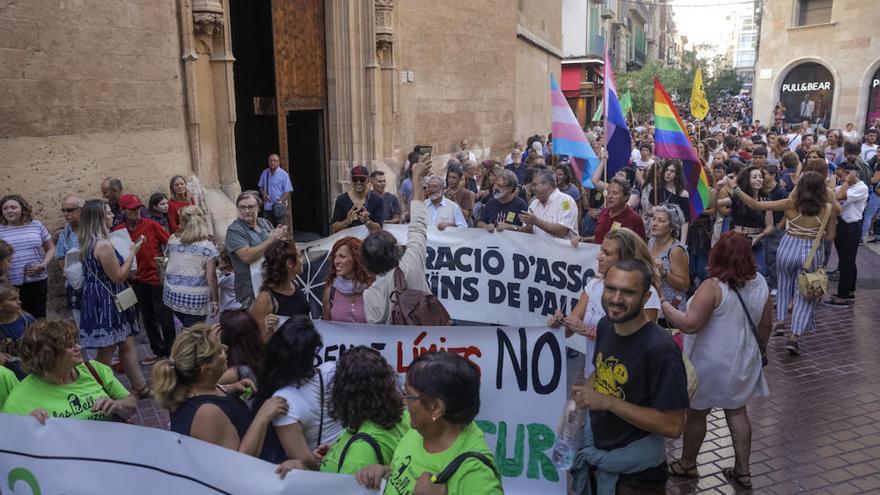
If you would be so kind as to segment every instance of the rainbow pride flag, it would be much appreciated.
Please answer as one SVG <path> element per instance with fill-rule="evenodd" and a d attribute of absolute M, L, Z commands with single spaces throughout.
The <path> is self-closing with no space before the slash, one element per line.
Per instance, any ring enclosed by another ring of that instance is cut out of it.
<path fill-rule="evenodd" d="M 655 131 L 655 155 L 659 158 L 677 159 L 682 160 L 685 183 L 690 199 L 690 220 L 694 222 L 701 212 L 708 207 L 710 196 L 710 187 L 707 174 L 699 159 L 695 150 L 688 138 L 684 124 L 667 92 L 656 77 L 654 83 L 655 102 L 654 107 L 655 117 L 654 121 Z"/>

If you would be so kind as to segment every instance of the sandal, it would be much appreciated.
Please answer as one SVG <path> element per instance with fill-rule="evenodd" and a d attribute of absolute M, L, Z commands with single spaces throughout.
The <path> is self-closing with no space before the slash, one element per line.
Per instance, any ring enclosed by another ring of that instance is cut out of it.
<path fill-rule="evenodd" d="M 776 336 L 784 336 L 785 334 L 785 330 L 786 324 L 783 322 L 777 322 L 775 326 L 773 335 Z"/>
<path fill-rule="evenodd" d="M 699 478 L 698 470 L 696 465 L 689 468 L 685 468 L 680 459 L 678 459 L 669 464 L 668 469 L 669 473 L 673 476 L 694 479 Z"/>
<path fill-rule="evenodd" d="M 751 477 L 750 473 L 739 473 L 735 467 L 728 467 L 722 469 L 722 473 L 725 478 L 747 489 L 752 489 L 752 484 Z"/>

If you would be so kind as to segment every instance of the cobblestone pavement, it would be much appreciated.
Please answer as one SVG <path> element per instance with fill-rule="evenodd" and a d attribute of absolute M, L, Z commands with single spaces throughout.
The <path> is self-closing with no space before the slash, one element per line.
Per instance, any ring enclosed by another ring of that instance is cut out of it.
<path fill-rule="evenodd" d="M 788 494 L 801 493 L 834 495 L 880 493 L 880 379 L 880 336 L 876 330 L 880 315 L 880 260 L 878 244 L 859 251 L 859 280 L 855 307 L 850 309 L 833 309 L 819 305 L 816 331 L 802 339 L 802 356 L 792 358 L 784 351 L 784 337 L 773 337 L 769 347 L 770 363 L 766 370 L 771 396 L 748 404 L 753 427 L 752 470 L 754 488 L 752 494 Z M 710 494 L 749 493 L 737 489 L 721 475 L 721 468 L 733 465 L 733 448 L 722 410 L 710 414 L 707 437 L 698 459 L 701 478 L 697 480 L 671 479 L 668 488 L 670 494 Z M 169 415 L 151 400 L 141 400 L 136 423 L 149 426 L 167 428 Z M 670 442 L 670 460 L 680 455 L 680 441 Z M 143 356 L 148 348 L 142 344 L 139 350 Z"/>

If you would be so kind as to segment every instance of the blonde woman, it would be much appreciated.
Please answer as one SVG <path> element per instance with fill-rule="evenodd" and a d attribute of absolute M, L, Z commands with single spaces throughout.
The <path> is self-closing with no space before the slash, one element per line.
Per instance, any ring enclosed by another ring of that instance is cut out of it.
<path fill-rule="evenodd" d="M 166 268 L 163 293 L 164 304 L 173 311 L 185 328 L 205 320 L 206 316 L 215 316 L 219 309 L 219 292 L 216 268 L 216 262 L 219 252 L 210 238 L 211 233 L 205 212 L 201 208 L 194 206 L 188 206 L 179 210 L 180 225 L 178 230 L 169 240 L 167 246 L 168 261 Z"/>
<path fill-rule="evenodd" d="M 246 454 L 263 458 L 276 458 L 279 445 L 275 443 L 264 447 L 267 431 L 273 419 L 287 414 L 288 408 L 286 400 L 280 397 L 271 397 L 254 414 L 238 396 L 254 384 L 249 378 L 224 386 L 219 385 L 219 379 L 227 369 L 226 348 L 220 341 L 220 337 L 205 324 L 198 324 L 181 332 L 176 339 L 171 351 L 171 357 L 159 360 L 152 369 L 154 395 L 160 406 L 169 410 L 172 431 Z"/>
<path fill-rule="evenodd" d="M 578 334 L 586 337 L 586 358 L 583 376 L 588 377 L 593 371 L 592 355 L 595 346 L 596 328 L 600 319 L 606 315 L 601 303 L 601 296 L 604 289 L 604 276 L 608 269 L 620 260 L 632 258 L 641 260 L 648 266 L 653 268 L 653 282 L 650 292 L 650 297 L 644 307 L 644 311 L 649 319 L 656 322 L 661 304 L 656 288 L 661 278 L 647 245 L 643 239 L 632 230 L 622 227 L 608 233 L 603 240 L 600 251 L 596 259 L 598 273 L 596 277 L 590 279 L 570 315 L 565 315 L 559 310 L 548 320 L 548 325 L 555 328 L 561 325 L 565 327 L 567 336 Z"/>
<path fill-rule="evenodd" d="M 81 295 L 80 340 L 82 347 L 97 350 L 97 361 L 109 366 L 114 352 L 118 348 L 120 361 L 131 383 L 134 394 L 145 398 L 149 393 L 137 359 L 134 337 L 138 330 L 138 310 L 135 305 L 120 311 L 114 301 L 116 296 L 130 289 L 128 283 L 132 262 L 144 240 L 143 235 L 132 246 L 129 256 L 124 260 L 109 240 L 108 229 L 113 220 L 113 214 L 108 204 L 102 200 L 89 200 L 82 206 L 78 234 L 84 281 Z"/>

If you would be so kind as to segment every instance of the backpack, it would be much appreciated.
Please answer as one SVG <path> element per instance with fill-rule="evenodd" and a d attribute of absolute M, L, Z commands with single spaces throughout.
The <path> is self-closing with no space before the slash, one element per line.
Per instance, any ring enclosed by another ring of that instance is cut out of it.
<path fill-rule="evenodd" d="M 492 460 L 485 455 L 478 452 L 470 451 L 461 454 L 454 458 L 447 467 L 433 478 L 432 481 L 435 484 L 447 484 L 460 466 L 469 458 L 473 458 L 478 460 L 491 469 L 494 475 L 500 480 L 501 476 Z"/>
<path fill-rule="evenodd" d="M 395 268 L 394 279 L 395 287 L 390 296 L 392 323 L 393 325 L 449 326 L 453 322 L 442 304 L 433 293 L 414 289 L 408 289 L 403 271 L 399 268 Z"/>

